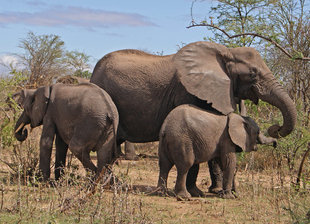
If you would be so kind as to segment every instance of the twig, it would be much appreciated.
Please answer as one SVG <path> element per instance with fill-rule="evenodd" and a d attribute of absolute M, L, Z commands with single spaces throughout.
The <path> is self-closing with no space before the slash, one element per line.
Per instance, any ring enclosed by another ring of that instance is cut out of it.
<path fill-rule="evenodd" d="M 80 204 L 84 204 L 88 201 L 86 200 L 90 198 L 95 194 L 97 187 L 97 186 L 101 180 L 105 175 L 108 172 L 106 171 L 110 171 L 109 175 L 102 185 L 100 186 L 109 186 L 111 180 L 114 175 L 112 171 L 111 171 L 109 167 L 105 168 L 102 169 L 102 170 L 91 187 L 90 192 L 85 195 L 81 199 L 75 200 L 73 198 L 69 198 L 65 199 L 63 205 L 60 207 L 62 207 L 61 212 L 62 213 L 66 211 L 71 208 L 73 204 L 75 204 L 76 201 L 79 201 Z M 115 181 L 114 182 L 115 184 Z"/>
<path fill-rule="evenodd" d="M 302 171 L 305 160 L 308 155 L 310 151 L 310 143 L 308 143 L 308 148 L 304 155 L 300 164 L 300 165 L 297 178 L 296 183 L 296 185 L 300 187 L 301 183 L 300 182 Z"/>
<path fill-rule="evenodd" d="M 2 212 L 4 201 L 4 186 L 2 183 L 1 188 L 1 204 L 0 209 Z"/>

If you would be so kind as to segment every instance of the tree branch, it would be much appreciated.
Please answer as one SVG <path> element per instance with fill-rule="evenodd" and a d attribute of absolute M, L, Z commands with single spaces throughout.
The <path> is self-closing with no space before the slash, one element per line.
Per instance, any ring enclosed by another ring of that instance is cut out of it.
<path fill-rule="evenodd" d="M 192 21 L 191 25 L 190 25 L 185 28 L 202 27 L 210 27 L 214 29 L 216 29 L 220 31 L 224 34 L 230 39 L 236 38 L 242 36 L 249 36 L 258 37 L 267 41 L 273 44 L 274 45 L 286 55 L 291 59 L 296 60 L 310 61 L 310 57 L 295 57 L 292 55 L 279 44 L 275 41 L 268 37 L 255 33 L 243 33 L 234 35 L 230 35 L 223 29 L 217 26 L 212 23 L 211 24 L 203 23 L 198 24 L 194 22 L 193 18 Z"/>
<path fill-rule="evenodd" d="M 301 180 L 300 182 L 301 179 L 302 171 L 305 160 L 308 155 L 310 151 L 310 143 L 308 143 L 308 148 L 303 157 L 299 167 L 298 174 L 296 182 L 296 185 L 300 187 L 301 183 L 300 184 Z"/>

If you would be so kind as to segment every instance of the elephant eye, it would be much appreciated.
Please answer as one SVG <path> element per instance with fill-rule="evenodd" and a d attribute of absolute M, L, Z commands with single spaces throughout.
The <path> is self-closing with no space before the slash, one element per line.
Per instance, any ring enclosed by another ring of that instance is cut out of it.
<path fill-rule="evenodd" d="M 250 70 L 251 74 L 257 74 L 258 70 L 256 67 L 252 67 Z"/>

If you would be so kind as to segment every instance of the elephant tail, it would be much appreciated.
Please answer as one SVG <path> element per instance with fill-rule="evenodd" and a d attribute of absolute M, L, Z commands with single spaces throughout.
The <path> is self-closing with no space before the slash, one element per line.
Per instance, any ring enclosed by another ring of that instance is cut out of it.
<path fill-rule="evenodd" d="M 117 135 L 118 121 L 119 123 L 118 118 L 117 116 L 117 119 L 111 119 L 110 117 L 108 118 L 112 121 L 113 133 L 113 143 L 112 158 L 112 162 L 113 164 L 120 155 L 120 153 L 118 149 L 116 139 Z"/>

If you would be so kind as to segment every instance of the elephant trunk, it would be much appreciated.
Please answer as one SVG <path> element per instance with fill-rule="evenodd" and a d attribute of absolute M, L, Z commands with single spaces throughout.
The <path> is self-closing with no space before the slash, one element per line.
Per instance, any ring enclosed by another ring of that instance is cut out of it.
<path fill-rule="evenodd" d="M 276 107 L 280 109 L 283 117 L 283 126 L 275 125 L 269 127 L 268 132 L 269 135 L 274 138 L 284 137 L 291 133 L 295 126 L 297 117 L 297 113 L 295 105 L 292 100 L 283 88 L 273 76 L 271 76 L 265 80 L 264 79 L 264 84 L 259 85 L 262 86 L 268 87 L 265 89 L 258 87 L 259 91 L 259 98 L 262 100 L 267 102 Z"/>
<path fill-rule="evenodd" d="M 27 139 L 28 133 L 27 129 L 23 128 L 26 127 L 24 126 L 30 123 L 30 120 L 28 116 L 23 112 L 16 123 L 14 131 L 15 131 L 15 136 L 18 141 L 23 141 Z"/>
<path fill-rule="evenodd" d="M 274 148 L 276 148 L 277 144 L 277 140 L 276 139 L 272 137 L 268 137 L 264 135 L 261 133 L 260 133 L 258 137 L 258 144 L 270 144 L 272 143 Z"/>

